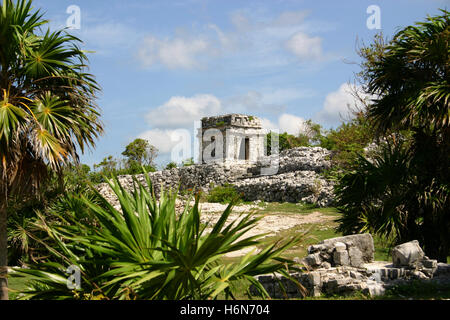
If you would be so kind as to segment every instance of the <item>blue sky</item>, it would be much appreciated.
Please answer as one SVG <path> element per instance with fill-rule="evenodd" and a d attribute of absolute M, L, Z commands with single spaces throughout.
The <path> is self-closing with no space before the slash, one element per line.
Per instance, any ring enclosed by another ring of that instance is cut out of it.
<path fill-rule="evenodd" d="M 389 38 L 399 29 L 437 13 L 439 8 L 448 8 L 449 0 L 372 0 L 312 1 L 300 0 L 238 1 L 189 0 L 185 1 L 103 0 L 34 0 L 34 7 L 43 9 L 52 29 L 64 27 L 70 15 L 66 11 L 71 4 L 80 7 L 80 30 L 69 30 L 84 41 L 83 48 L 96 52 L 89 54 L 91 71 L 103 89 L 97 102 L 101 109 L 106 132 L 97 142 L 96 148 L 81 157 L 81 161 L 92 166 L 108 155 L 119 157 L 127 144 L 138 137 L 147 139 L 160 150 L 157 162 L 161 166 L 170 161 L 170 150 L 177 141 L 171 141 L 170 136 L 177 128 L 193 130 L 194 122 L 204 116 L 237 112 L 258 116 L 263 120 L 264 128 L 297 133 L 302 129 L 302 120 L 311 119 L 327 128 L 338 126 L 347 109 L 347 104 L 353 105 L 349 82 L 354 82 L 354 73 L 359 71 L 356 49 L 359 42 L 369 43 L 375 34 L 380 31 Z M 371 4 L 380 7 L 381 29 L 368 29 L 366 21 L 372 15 L 366 11 Z"/>

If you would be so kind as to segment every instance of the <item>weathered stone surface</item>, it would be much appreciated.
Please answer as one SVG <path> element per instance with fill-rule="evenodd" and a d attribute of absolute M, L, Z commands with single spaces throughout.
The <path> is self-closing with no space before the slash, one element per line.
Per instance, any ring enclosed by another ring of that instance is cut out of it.
<path fill-rule="evenodd" d="M 411 280 L 436 281 L 450 284 L 450 265 L 444 263 L 440 263 L 425 257 L 417 263 L 415 269 L 407 267 L 397 267 L 388 262 L 376 261 L 362 264 L 357 267 L 349 266 L 342 266 L 331 267 L 330 263 L 326 261 L 322 261 L 320 268 L 313 271 L 307 270 L 303 273 L 296 273 L 294 276 L 306 290 L 308 296 L 318 296 L 325 293 L 347 295 L 358 291 L 371 296 L 375 296 L 384 294 L 386 289 L 396 284 Z M 350 256 L 363 258 L 357 242 L 353 240 L 343 239 L 347 241 L 335 241 L 335 239 L 329 239 L 320 244 L 310 246 L 309 251 L 313 253 L 308 256 L 316 265 L 323 252 L 328 253 L 331 247 L 333 253 L 331 259 L 337 261 L 350 252 Z M 283 295 L 282 291 L 277 285 L 282 278 L 278 276 L 269 276 L 269 278 L 265 277 L 258 277 L 259 280 L 273 298 L 297 298 L 303 296 L 303 291 L 294 289 L 290 284 L 286 284 L 287 288 L 287 295 Z M 340 243 L 345 243 L 346 250 Z M 282 279 L 280 283 L 286 283 Z M 329 265 L 324 268 L 325 263 Z M 355 253 L 356 249 L 360 253 Z"/>
<path fill-rule="evenodd" d="M 336 242 L 335 244 L 334 242 L 335 251 L 337 252 L 346 251 L 347 247 L 345 244 L 346 243 L 340 242 Z"/>
<path fill-rule="evenodd" d="M 364 263 L 363 256 L 363 255 L 359 248 L 354 246 L 350 246 L 348 250 L 348 254 L 350 262 L 350 265 L 354 267 L 358 267 L 362 265 Z"/>
<path fill-rule="evenodd" d="M 422 260 L 422 263 L 425 268 L 429 268 L 436 269 L 438 266 L 437 260 L 428 259 L 426 260 Z"/>
<path fill-rule="evenodd" d="M 329 246 L 334 246 L 338 242 L 346 244 L 347 248 L 353 247 L 357 248 L 361 252 L 361 256 L 362 262 L 367 263 L 373 261 L 374 257 L 374 251 L 373 237 L 368 233 L 362 234 L 351 235 L 329 239 L 323 241 L 320 243 Z M 355 262 L 355 267 L 360 254 L 358 253 L 354 249 L 353 254 L 359 255 L 354 257 Z M 350 260 L 351 258 L 351 254 L 349 254 Z"/>
<path fill-rule="evenodd" d="M 337 266 L 346 266 L 350 265 L 349 256 L 348 252 L 345 250 L 343 251 L 335 251 L 333 255 L 334 264 Z"/>
<path fill-rule="evenodd" d="M 232 184 L 239 193 L 243 194 L 244 200 L 250 201 L 261 200 L 269 202 L 300 202 L 313 203 L 319 206 L 327 206 L 333 203 L 333 183 L 323 178 L 319 173 L 331 167 L 331 152 L 325 149 L 317 147 L 312 148 L 306 147 L 301 147 L 283 151 L 277 156 L 261 157 L 255 162 L 238 160 L 234 161 L 212 162 L 148 173 L 157 196 L 162 188 L 166 189 L 195 190 L 207 192 L 213 187 L 226 184 Z M 98 184 L 97 188 L 113 205 L 117 205 L 117 200 L 106 183 Z M 133 190 L 133 176 L 129 175 L 119 176 L 120 183 L 128 190 Z M 263 169 L 276 159 L 278 164 L 277 170 L 269 175 L 262 174 Z M 135 179 L 146 186 L 144 175 L 134 175 Z"/>
<path fill-rule="evenodd" d="M 309 254 L 306 258 L 305 256 L 304 260 L 303 260 L 305 264 L 311 267 L 321 266 L 322 261 L 320 257 L 320 253 L 315 253 L 313 254 Z"/>
<path fill-rule="evenodd" d="M 392 253 L 392 261 L 395 266 L 404 266 L 415 267 L 423 259 L 425 255 L 419 244 L 418 240 L 415 240 L 399 245 L 393 248 Z"/>

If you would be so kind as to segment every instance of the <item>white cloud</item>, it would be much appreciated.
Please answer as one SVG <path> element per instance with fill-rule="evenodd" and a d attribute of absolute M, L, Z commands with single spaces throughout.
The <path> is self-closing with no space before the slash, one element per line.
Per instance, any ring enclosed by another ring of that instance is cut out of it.
<path fill-rule="evenodd" d="M 339 88 L 339 89 L 328 94 L 325 99 L 323 109 L 317 114 L 317 118 L 321 121 L 330 124 L 334 124 L 338 123 L 343 120 L 346 120 L 352 117 L 352 110 L 363 107 L 362 103 L 357 99 L 355 97 L 352 92 L 357 92 L 364 99 L 369 99 L 372 97 L 362 92 L 361 86 L 354 85 L 347 83 L 343 83 Z"/>
<path fill-rule="evenodd" d="M 279 130 L 279 129 L 278 125 L 274 123 L 270 120 L 266 118 L 262 118 L 261 120 L 261 124 L 263 129 L 268 132 L 272 130 Z"/>
<path fill-rule="evenodd" d="M 286 11 L 281 13 L 278 17 L 273 20 L 271 24 L 274 26 L 284 27 L 289 26 L 298 25 L 302 24 L 305 18 L 308 14 L 308 11 L 302 10 L 298 11 Z"/>
<path fill-rule="evenodd" d="M 137 138 L 145 139 L 149 141 L 149 143 L 157 148 L 160 154 L 165 154 L 171 152 L 173 148 L 179 141 L 172 141 L 172 134 L 177 130 L 165 129 L 151 129 L 140 134 Z"/>
<path fill-rule="evenodd" d="M 315 91 L 303 88 L 262 88 L 257 90 L 251 90 L 243 94 L 227 98 L 223 100 L 224 109 L 231 113 L 233 112 L 248 113 L 264 113 L 279 114 L 286 109 L 286 104 L 293 101 L 310 97 L 316 95 Z"/>
<path fill-rule="evenodd" d="M 304 132 L 305 126 L 305 121 L 303 118 L 288 114 L 285 113 L 280 116 L 278 120 L 278 124 L 279 126 L 280 132 L 286 132 L 293 135 L 297 136 L 300 132 Z"/>
<path fill-rule="evenodd" d="M 225 29 L 213 23 L 193 27 L 181 33 L 175 30 L 174 35 L 165 38 L 153 35 L 144 36 L 137 52 L 137 56 L 144 66 L 152 66 L 156 64 L 160 64 L 171 69 L 194 69 L 205 68 L 210 65 L 212 58 L 220 57 L 222 61 L 231 62 L 231 67 L 242 69 L 243 64 L 249 68 L 258 68 L 288 65 L 293 61 L 292 54 L 302 61 L 310 61 L 323 59 L 322 46 L 322 39 L 318 37 L 313 37 L 309 35 L 311 28 L 308 23 L 304 21 L 308 11 L 286 11 L 276 16 L 266 17 L 259 16 L 253 12 L 240 11 L 230 14 L 231 28 Z"/>
<path fill-rule="evenodd" d="M 300 133 L 304 133 L 306 130 L 306 126 L 305 121 L 303 118 L 290 114 L 284 113 L 279 116 L 277 124 L 274 123 L 270 120 L 265 118 L 261 119 L 262 128 L 268 131 L 275 129 L 279 130 L 279 133 L 287 132 L 288 133 L 296 136 Z"/>
<path fill-rule="evenodd" d="M 200 67 L 201 65 L 198 60 L 200 56 L 208 51 L 209 43 L 205 39 L 199 38 L 193 38 L 195 39 L 177 37 L 170 39 L 167 38 L 162 40 L 150 35 L 143 39 L 143 43 L 138 52 L 138 58 L 143 64 L 143 65 L 148 67 L 158 63 L 160 63 L 171 69 L 181 68 L 182 69 L 191 69 Z"/>
<path fill-rule="evenodd" d="M 311 37 L 306 34 L 302 32 L 296 32 L 285 44 L 287 49 L 302 61 L 307 60 L 317 60 L 323 57 L 322 50 L 322 39 L 318 37 Z"/>
<path fill-rule="evenodd" d="M 193 125 L 194 121 L 198 121 L 205 116 L 220 114 L 222 109 L 221 101 L 213 95 L 207 94 L 198 94 L 192 97 L 175 96 L 170 98 L 167 102 L 149 112 L 146 117 L 149 124 L 155 128 L 184 128 Z"/>

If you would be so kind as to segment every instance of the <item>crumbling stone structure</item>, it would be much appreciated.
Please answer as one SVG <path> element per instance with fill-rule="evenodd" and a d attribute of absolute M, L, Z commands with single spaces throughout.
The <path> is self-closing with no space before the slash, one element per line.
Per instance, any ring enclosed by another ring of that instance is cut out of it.
<path fill-rule="evenodd" d="M 239 193 L 243 195 L 243 199 L 247 201 L 260 200 L 270 202 L 276 201 L 281 202 L 302 202 L 315 204 L 321 207 L 330 206 L 333 201 L 333 183 L 322 176 L 321 172 L 331 167 L 330 157 L 332 152 L 319 147 L 301 147 L 283 151 L 277 156 L 264 157 L 255 163 L 243 161 L 233 162 L 213 162 L 148 173 L 158 196 L 161 186 L 165 189 L 175 189 L 179 187 L 183 190 L 200 190 L 207 193 L 213 187 L 226 184 L 232 184 Z M 112 204 L 117 202 L 109 187 L 105 182 L 96 187 Z M 127 190 L 133 190 L 133 176 L 129 175 L 119 176 L 119 181 Z M 269 163 L 275 163 L 275 172 L 269 176 L 260 173 Z M 134 178 L 146 185 L 144 175 L 135 175 Z"/>
<path fill-rule="evenodd" d="M 354 293 L 358 291 L 371 296 L 382 295 L 386 289 L 400 283 L 416 279 L 425 280 L 441 281 L 450 284 L 450 264 L 440 263 L 425 256 L 417 241 L 408 242 L 395 247 L 392 251 L 392 257 L 393 263 L 380 261 L 373 261 L 374 253 L 373 240 L 371 234 L 359 234 L 325 240 L 318 244 L 308 247 L 309 255 L 299 262 L 303 265 L 304 272 L 292 273 L 291 277 L 303 286 L 304 290 L 293 281 L 280 275 L 263 275 L 256 277 L 272 298 L 297 298 L 305 295 L 316 296 L 323 294 L 339 294 L 344 295 Z M 256 288 L 251 288 L 252 294 L 257 294 Z"/>
<path fill-rule="evenodd" d="M 206 117 L 201 120 L 201 127 L 198 131 L 198 136 L 200 149 L 199 156 L 199 163 L 207 163 L 213 161 L 237 161 L 242 160 L 244 161 L 255 162 L 265 154 L 264 149 L 264 144 L 265 134 L 262 128 L 260 119 L 256 117 L 239 114 L 230 114 L 211 117 Z"/>

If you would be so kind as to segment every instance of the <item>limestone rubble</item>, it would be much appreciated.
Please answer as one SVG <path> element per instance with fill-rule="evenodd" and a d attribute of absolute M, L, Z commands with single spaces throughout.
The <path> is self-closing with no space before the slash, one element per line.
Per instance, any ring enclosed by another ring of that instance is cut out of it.
<path fill-rule="evenodd" d="M 234 161 L 214 162 L 148 173 L 157 195 L 160 191 L 161 186 L 165 189 L 175 189 L 179 187 L 181 191 L 190 190 L 207 192 L 217 185 L 232 184 L 243 196 L 244 200 L 250 201 L 259 200 L 270 202 L 274 201 L 281 202 L 299 202 L 312 203 L 322 207 L 331 205 L 333 201 L 333 183 L 322 176 L 323 172 L 331 167 L 331 151 L 318 147 L 301 147 L 283 151 L 279 154 L 260 158 L 257 162 L 243 161 Z M 106 182 L 97 186 L 98 190 L 109 200 L 116 202 L 115 198 Z M 127 190 L 133 190 L 133 175 L 118 176 L 120 182 Z M 144 174 L 134 176 L 141 183 L 146 184 Z"/>
<path fill-rule="evenodd" d="M 357 234 L 325 240 L 316 245 L 312 245 L 308 249 L 309 255 L 299 262 L 303 265 L 304 272 L 294 273 L 290 275 L 302 285 L 305 291 L 294 282 L 280 275 L 262 275 L 257 278 L 272 298 L 298 298 L 304 295 L 317 296 L 324 294 L 351 294 L 358 291 L 370 296 L 383 295 L 386 289 L 399 283 L 416 279 L 425 280 L 444 281 L 450 283 L 450 265 L 438 262 L 425 256 L 417 241 L 413 241 L 396 246 L 392 251 L 393 263 L 380 261 L 373 261 L 374 251 L 373 240 L 371 234 Z M 399 252 L 405 253 L 401 265 L 397 263 Z M 253 286 L 252 293 L 257 293 Z"/>

